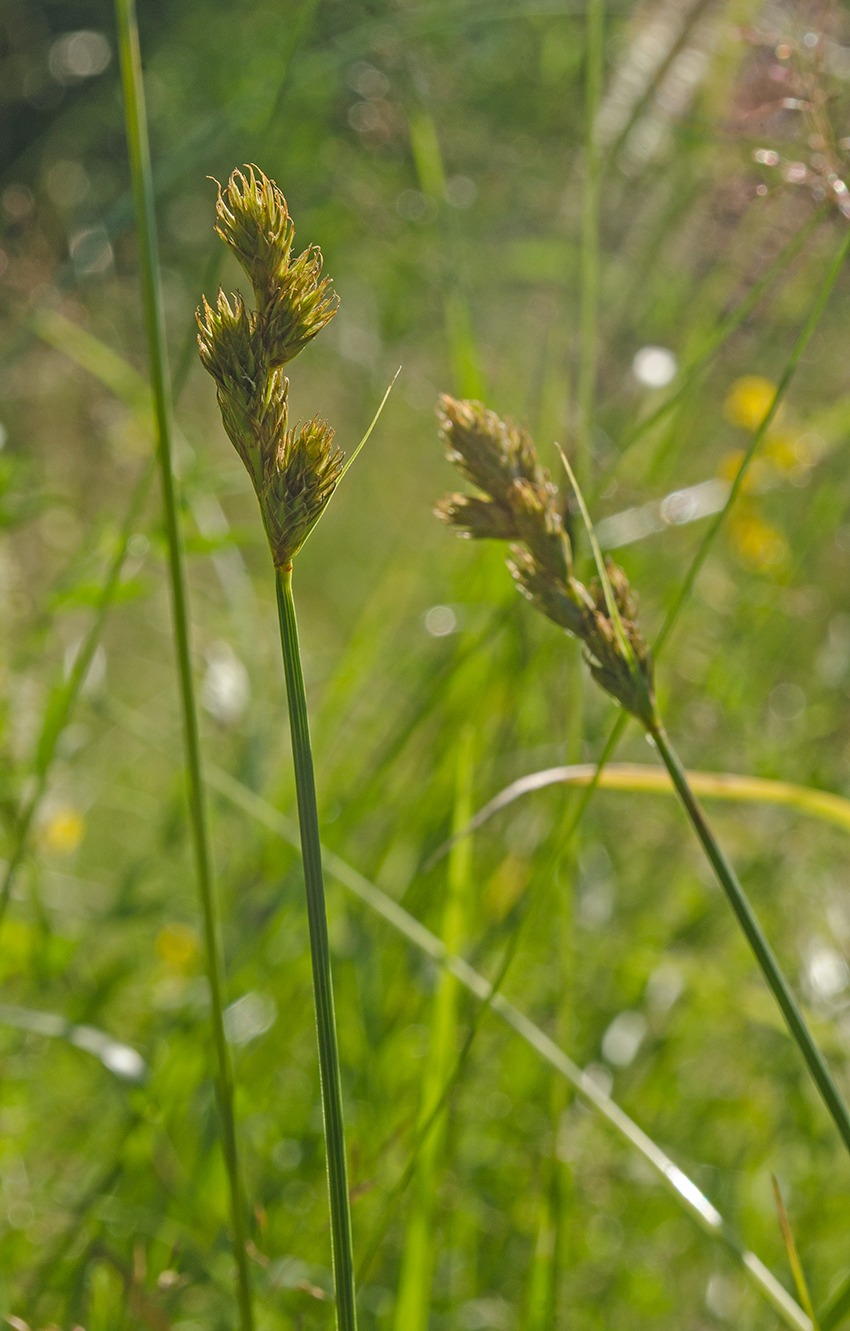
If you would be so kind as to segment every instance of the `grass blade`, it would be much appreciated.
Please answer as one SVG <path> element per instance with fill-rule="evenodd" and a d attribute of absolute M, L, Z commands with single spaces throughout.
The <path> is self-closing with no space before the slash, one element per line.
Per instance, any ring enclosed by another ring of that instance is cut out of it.
<path fill-rule="evenodd" d="M 277 599 L 290 722 L 308 916 L 316 1014 L 331 1221 L 332 1250 L 337 1319 L 339 1331 L 356 1331 L 355 1285 L 343 1113 L 321 851 L 311 741 L 291 581 L 291 567 L 276 570 Z"/>
<path fill-rule="evenodd" d="M 401 365 L 393 377 L 367 430 L 356 447 L 347 459 L 340 475 L 340 481 L 346 473 L 371 435 L 381 415 L 393 387 L 401 371 Z"/>
<path fill-rule="evenodd" d="M 812 1321 L 814 1331 L 820 1331 L 814 1310 L 808 1287 L 777 1179 L 772 1175 L 773 1192 L 778 1216 L 795 1284 L 800 1302 Z"/>
<path fill-rule="evenodd" d="M 188 613 L 172 459 L 172 411 L 159 268 L 154 197 L 139 44 L 134 0 L 116 0 L 116 7 L 123 94 L 140 257 L 143 298 L 157 436 L 157 448 L 168 548 L 174 636 L 183 718 L 191 830 L 204 930 L 207 972 L 210 985 L 212 1027 L 217 1065 L 217 1082 L 226 1169 L 228 1175 L 234 1256 L 237 1270 L 237 1293 L 242 1331 L 253 1331 L 253 1315 L 245 1232 L 245 1200 L 238 1159 L 233 1101 L 233 1077 L 223 1020 L 223 978 L 211 856 L 207 831 L 196 704 L 191 666 Z"/>
<path fill-rule="evenodd" d="M 419 1131 L 427 1124 L 427 1134 L 419 1147 L 413 1206 L 407 1220 L 406 1238 L 394 1316 L 394 1331 L 426 1331 L 429 1317 L 434 1256 L 434 1213 L 439 1169 L 444 1148 L 446 1127 L 445 1087 L 454 1079 L 452 1073 L 456 1059 L 458 988 L 457 979 L 445 970 L 441 974 L 433 1005 L 429 1051 L 423 1073 Z M 465 939 L 471 871 L 471 842 L 456 845 L 449 859 L 442 936 L 447 952 L 459 953 Z M 466 726 L 461 734 L 458 756 L 454 822 L 456 829 L 468 823 L 472 805 L 473 732 Z"/>

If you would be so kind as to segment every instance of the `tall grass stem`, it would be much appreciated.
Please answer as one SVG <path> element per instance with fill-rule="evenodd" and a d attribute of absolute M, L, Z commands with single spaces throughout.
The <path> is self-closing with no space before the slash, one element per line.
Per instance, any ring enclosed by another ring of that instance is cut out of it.
<path fill-rule="evenodd" d="M 311 741 L 292 587 L 292 568 L 276 569 L 276 589 L 292 744 L 311 951 L 330 1207 L 333 1267 L 338 1331 L 356 1331 L 355 1284 L 342 1099 L 321 849 Z"/>
<path fill-rule="evenodd" d="M 210 988 L 212 1029 L 217 1065 L 217 1084 L 225 1162 L 229 1183 L 232 1235 L 237 1274 L 237 1293 L 242 1331 L 253 1331 L 253 1313 L 246 1247 L 245 1200 L 238 1160 L 233 1099 L 233 1076 L 224 1027 L 223 978 L 211 856 L 206 821 L 197 713 L 192 674 L 187 600 L 172 459 L 172 406 L 159 268 L 158 245 L 151 163 L 136 13 L 134 0 L 116 0 L 116 9 L 124 105 L 139 248 L 142 289 L 157 436 L 157 448 L 167 542 L 174 636 L 182 711 L 191 832 L 204 931 L 206 964 Z"/>

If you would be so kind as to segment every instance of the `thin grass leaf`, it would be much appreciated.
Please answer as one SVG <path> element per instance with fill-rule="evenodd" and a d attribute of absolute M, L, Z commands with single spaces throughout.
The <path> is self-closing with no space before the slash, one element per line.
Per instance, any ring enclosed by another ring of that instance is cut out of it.
<path fill-rule="evenodd" d="M 371 435 L 381 415 L 393 387 L 402 370 L 400 365 L 389 385 L 373 418 L 366 432 L 356 447 L 346 461 L 340 475 L 340 480 L 344 476 Z"/>
<path fill-rule="evenodd" d="M 812 1321 L 813 1331 L 820 1331 L 804 1272 L 777 1179 L 775 1175 L 771 1175 L 775 1203 L 785 1245 L 799 1300 Z"/>
<path fill-rule="evenodd" d="M 620 614 L 613 592 L 607 570 L 581 489 L 563 449 L 558 445 L 558 451 L 577 501 L 591 548 L 594 561 L 603 591 L 607 610 L 614 626 L 621 652 L 631 668 L 634 669 L 635 661 L 633 649 L 624 631 Z"/>
<path fill-rule="evenodd" d="M 446 1085 L 452 1078 L 452 1070 L 456 1061 L 458 988 L 456 977 L 442 971 L 433 1003 L 429 1050 L 423 1070 L 419 1126 L 428 1125 L 418 1150 L 413 1204 L 407 1217 L 405 1242 L 394 1315 L 394 1331 L 426 1331 L 429 1318 L 435 1245 L 435 1203 L 446 1132 L 446 1114 L 439 1109 L 446 1100 Z M 446 895 L 441 938 L 448 953 L 459 953 L 466 937 L 471 883 L 471 842 L 466 842 L 463 855 L 458 844 L 449 858 Z M 456 828 L 468 822 L 472 805 L 473 757 L 474 733 L 468 725 L 461 732 L 458 748 L 456 788 L 453 822 Z"/>

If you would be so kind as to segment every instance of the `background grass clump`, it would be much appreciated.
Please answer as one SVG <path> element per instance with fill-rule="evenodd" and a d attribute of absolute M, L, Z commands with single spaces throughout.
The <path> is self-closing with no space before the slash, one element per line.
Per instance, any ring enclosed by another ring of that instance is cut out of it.
<path fill-rule="evenodd" d="M 298 602 L 324 844 L 494 979 L 506 995 L 594 1077 L 702 1190 L 746 1243 L 792 1289 L 770 1180 L 778 1176 L 816 1308 L 846 1280 L 846 1157 L 675 803 L 661 794 L 597 791 L 568 843 L 575 793 L 556 785 L 513 803 L 475 835 L 470 856 L 421 868 L 471 809 L 523 774 L 598 757 L 616 710 L 597 689 L 580 686 L 576 651 L 515 595 L 497 547 L 455 544 L 430 513 L 453 479 L 435 435 L 438 391 L 474 397 L 528 425 L 548 466 L 586 436 L 582 481 L 601 536 L 643 535 L 618 548 L 651 642 L 762 415 L 849 225 L 837 185 L 847 171 L 849 28 L 839 6 L 649 3 L 608 9 L 595 150 L 601 160 L 595 410 L 590 429 L 579 416 L 581 292 L 587 297 L 585 11 L 565 4 L 198 4 L 140 5 L 167 329 L 176 400 L 176 460 L 223 946 L 256 1321 L 261 1331 L 331 1325 L 327 1195 L 301 860 L 271 810 L 294 817 L 295 793 L 271 577 L 250 483 L 221 427 L 211 384 L 198 363 L 193 314 L 202 291 L 237 288 L 240 272 L 213 232 L 215 187 L 238 163 L 254 161 L 284 189 L 302 243 L 319 243 L 342 304 L 327 332 L 301 354 L 289 393 L 292 422 L 322 411 L 349 453 L 364 433 L 398 364 L 404 366 L 375 432 L 298 560 Z M 0 424 L 0 809 L 8 864 L 74 661 L 91 649 L 76 705 L 62 720 L 0 930 L 0 1312 L 40 1329 L 234 1326 L 233 1260 L 209 1046 L 209 1002 L 187 824 L 162 516 L 155 486 L 124 530 L 152 452 L 145 335 L 112 6 L 21 2 L 0 10 Z M 329 874 L 328 899 L 357 1261 L 374 1253 L 359 1292 L 362 1327 L 393 1328 L 412 1219 L 429 1195 L 430 1323 L 434 1331 L 766 1327 L 779 1324 L 730 1251 L 703 1234 L 642 1162 L 499 1020 Z M 666 723 L 688 768 L 751 774 L 850 795 L 849 277 L 842 272 L 734 509 L 720 531 L 656 673 Z M 848 833 L 783 806 L 724 803 L 710 813 L 845 1094 L 850 1034 Z M 433 1086 L 452 1075 L 444 1135 L 409 1168 Z M 127 552 L 101 633 L 89 634 L 123 538 Z M 616 757 L 650 765 L 657 759 L 631 726 Z M 677 389 L 675 406 L 638 431 Z"/>

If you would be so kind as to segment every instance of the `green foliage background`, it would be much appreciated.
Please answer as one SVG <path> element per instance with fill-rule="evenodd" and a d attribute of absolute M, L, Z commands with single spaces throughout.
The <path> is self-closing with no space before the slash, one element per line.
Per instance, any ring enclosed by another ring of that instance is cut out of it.
<path fill-rule="evenodd" d="M 242 278 L 212 231 L 215 178 L 252 159 L 285 190 L 301 244 L 320 243 L 343 304 L 335 322 L 291 367 L 292 419 L 322 413 L 353 448 L 399 363 L 403 369 L 376 431 L 297 563 L 297 589 L 325 843 L 439 933 L 447 876 L 419 868 L 450 830 L 461 736 L 471 727 L 476 807 L 518 775 L 599 752 L 614 709 L 590 684 L 578 690 L 575 648 L 517 599 L 497 548 L 457 544 L 430 516 L 432 502 L 455 483 L 435 436 L 436 392 L 471 393 L 528 424 L 549 464 L 574 437 L 583 145 L 584 10 L 576 4 L 309 0 L 276 4 L 140 4 L 172 364 L 178 382 L 179 466 L 206 759 L 288 813 L 295 806 L 271 571 L 250 485 L 220 427 L 212 384 L 196 362 L 192 314 L 201 294 Z M 134 1087 L 68 1041 L 0 1024 L 0 1310 L 38 1327 L 225 1329 L 233 1324 L 232 1277 L 186 819 L 162 534 L 152 492 L 83 697 L 62 737 L 32 848 L 0 933 L 1 1001 L 98 1028 L 142 1053 L 150 1076 Z M 594 1064 L 626 1111 L 671 1154 L 790 1288 L 769 1176 L 778 1175 L 817 1306 L 846 1276 L 847 1161 L 678 808 L 658 795 L 597 793 L 567 848 L 571 797 L 556 788 L 520 801 L 475 837 L 465 955 L 491 976 L 523 924 L 503 989 L 583 1065 Z M 659 343 L 685 364 L 818 206 L 811 190 L 752 158 L 754 148 L 808 163 L 817 150 L 804 114 L 784 108 L 781 47 L 814 27 L 833 53 L 850 41 L 843 10 L 656 2 L 612 6 L 607 17 L 598 408 L 589 496 L 597 519 L 728 472 L 750 436 L 723 408 L 740 375 L 778 376 L 848 221 L 827 207 L 798 256 L 665 420 L 619 458 L 631 430 L 664 396 L 631 373 L 636 351 Z M 107 3 L 7 3 L 0 7 L 2 260 L 0 282 L 0 616 L 0 795 L 9 846 L 50 690 L 72 662 L 152 439 L 143 415 L 42 332 L 45 309 L 81 327 L 145 375 L 146 361 L 112 16 Z M 556 1305 L 548 1324 L 576 1329 L 773 1327 L 777 1317 L 644 1169 L 514 1036 L 485 1014 L 452 1096 L 437 1183 L 433 1331 L 532 1328 L 541 1204 L 557 1179 Z M 847 793 L 850 676 L 848 278 L 842 277 L 790 392 L 768 462 L 716 545 L 658 673 L 667 722 L 689 767 L 775 777 Z M 259 1327 L 330 1326 L 327 1209 L 303 889 L 297 853 L 213 790 L 212 820 L 230 996 L 262 1032 L 234 1046 L 243 1160 L 251 1203 Z M 437 970 L 333 882 L 328 887 L 358 1252 L 364 1252 L 411 1154 Z M 778 808 L 721 806 L 714 820 L 845 1089 L 849 1039 L 847 834 Z M 699 525 L 671 526 L 619 551 L 652 637 L 699 538 Z M 364 1328 L 390 1327 L 409 1202 L 399 1197 L 361 1295 Z M 87 78 L 62 65 L 63 34 L 101 32 L 114 58 Z M 835 54 L 819 77 L 837 139 L 847 130 L 845 64 Z M 602 1038 L 623 1012 L 645 1036 L 628 1064 L 606 1061 Z M 429 634 L 426 613 L 449 606 L 455 631 Z M 652 763 L 652 754 L 630 729 L 619 756 Z M 477 1009 L 460 999 L 459 1048 Z"/>

